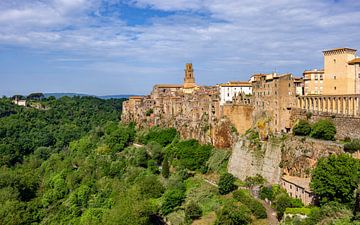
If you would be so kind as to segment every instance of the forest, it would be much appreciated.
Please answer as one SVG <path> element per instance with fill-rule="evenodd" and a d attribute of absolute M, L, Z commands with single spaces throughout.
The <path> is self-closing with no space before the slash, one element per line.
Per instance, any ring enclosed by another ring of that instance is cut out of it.
<path fill-rule="evenodd" d="M 133 124 L 122 124 L 120 119 L 122 99 L 103 100 L 93 97 L 64 97 L 57 99 L 51 97 L 32 100 L 33 104 L 26 107 L 14 105 L 8 97 L 0 100 L 0 224 L 110 224 L 131 225 L 164 224 L 168 221 L 172 224 L 245 224 L 268 225 L 268 214 L 261 200 L 254 198 L 251 193 L 253 186 L 261 186 L 260 199 L 271 199 L 279 220 L 289 210 L 305 211 L 311 215 L 304 221 L 295 221 L 287 220 L 285 224 L 327 224 L 321 222 L 330 218 L 338 224 L 355 224 L 356 220 L 358 200 L 353 193 L 357 186 L 359 174 L 350 171 L 359 171 L 359 162 L 346 156 L 334 156 L 320 162 L 315 172 L 313 187 L 322 198 L 318 207 L 304 207 L 298 199 L 293 199 L 277 185 L 269 186 L 261 176 L 250 177 L 243 181 L 237 179 L 227 172 L 227 164 L 230 154 L 230 150 L 216 149 L 209 145 L 203 145 L 194 140 L 182 140 L 175 129 L 155 127 L 140 130 Z M 329 190 L 329 184 L 323 182 L 323 176 L 330 180 L 348 183 L 347 188 L 333 185 L 333 189 Z M 332 170 L 342 164 L 341 174 L 348 172 L 347 179 L 338 179 L 339 170 Z M 40 103 L 41 107 L 31 107 Z"/>

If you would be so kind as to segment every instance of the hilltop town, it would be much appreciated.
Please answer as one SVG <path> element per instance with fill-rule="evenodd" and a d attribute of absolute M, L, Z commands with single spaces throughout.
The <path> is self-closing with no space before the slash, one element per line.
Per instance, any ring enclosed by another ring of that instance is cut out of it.
<path fill-rule="evenodd" d="M 123 103 L 123 109 L 122 120 L 126 122 L 134 122 L 141 127 L 151 127 L 155 126 L 176 128 L 184 139 L 194 138 L 203 143 L 209 143 L 219 148 L 232 148 L 232 154 L 228 167 L 229 171 L 239 178 L 260 174 L 273 183 L 280 183 L 294 197 L 300 198 L 306 205 L 313 201 L 313 196 L 309 188 L 310 176 L 309 170 L 313 168 L 319 158 L 334 153 L 343 152 L 342 148 L 335 142 L 327 142 L 310 139 L 300 141 L 298 137 L 290 137 L 279 145 L 275 143 L 273 139 L 292 132 L 293 127 L 301 120 L 306 119 L 315 122 L 324 119 L 330 119 L 336 127 L 336 140 L 360 138 L 360 71 L 360 59 L 356 55 L 356 49 L 346 48 L 338 48 L 323 51 L 324 61 L 323 69 L 304 70 L 302 77 L 296 77 L 292 74 L 279 74 L 275 73 L 251 75 L 248 81 L 230 81 L 214 86 L 200 86 L 196 84 L 193 64 L 186 64 L 183 84 L 156 84 L 149 95 L 143 96 L 133 96 Z M 252 129 L 259 133 L 261 157 L 257 158 L 248 153 L 251 144 L 246 136 Z M 295 192 L 292 187 L 297 187 Z"/>

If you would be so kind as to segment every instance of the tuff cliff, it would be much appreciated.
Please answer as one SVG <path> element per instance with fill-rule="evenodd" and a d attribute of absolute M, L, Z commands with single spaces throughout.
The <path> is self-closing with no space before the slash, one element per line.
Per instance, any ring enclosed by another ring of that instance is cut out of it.
<path fill-rule="evenodd" d="M 328 141 L 317 140 L 309 138 L 297 137 L 290 135 L 286 135 L 279 137 L 274 137 L 270 138 L 266 141 L 261 141 L 260 138 L 256 138 L 252 135 L 245 135 L 234 146 L 233 151 L 228 166 L 228 171 L 238 178 L 243 180 L 248 176 L 255 176 L 257 173 L 261 175 L 271 183 L 278 183 L 282 174 L 286 174 L 299 177 L 309 177 L 313 168 L 315 167 L 316 163 L 321 157 L 325 157 L 331 154 L 338 154 L 343 152 L 343 148 L 341 144 Z"/>

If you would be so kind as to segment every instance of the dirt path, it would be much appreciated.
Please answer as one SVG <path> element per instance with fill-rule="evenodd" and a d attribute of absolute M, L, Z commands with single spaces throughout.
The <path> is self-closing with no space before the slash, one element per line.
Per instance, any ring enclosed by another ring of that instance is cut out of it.
<path fill-rule="evenodd" d="M 279 224 L 279 221 L 277 219 L 275 210 L 267 203 L 264 201 L 260 199 L 257 200 L 265 207 L 267 214 L 268 218 L 267 219 L 269 223 L 269 225 L 275 225 Z"/>

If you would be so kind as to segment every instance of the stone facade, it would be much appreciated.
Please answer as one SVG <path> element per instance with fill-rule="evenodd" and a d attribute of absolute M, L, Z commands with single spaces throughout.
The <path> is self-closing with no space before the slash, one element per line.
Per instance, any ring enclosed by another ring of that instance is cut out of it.
<path fill-rule="evenodd" d="M 315 197 L 313 193 L 311 191 L 309 186 L 310 182 L 310 178 L 304 178 L 296 177 L 285 175 L 286 176 L 282 176 L 280 184 L 287 192 L 291 197 L 300 199 L 304 205 L 306 205 L 313 204 L 315 201 Z"/>
<path fill-rule="evenodd" d="M 291 74 L 287 74 L 279 75 L 274 73 L 272 74 L 259 74 L 252 76 L 251 80 L 253 87 L 253 98 L 254 110 L 253 115 L 254 121 L 266 123 L 270 133 L 288 132 L 291 130 L 292 126 L 290 119 L 291 113 L 291 109 L 296 106 L 296 93 L 295 80 Z"/>

